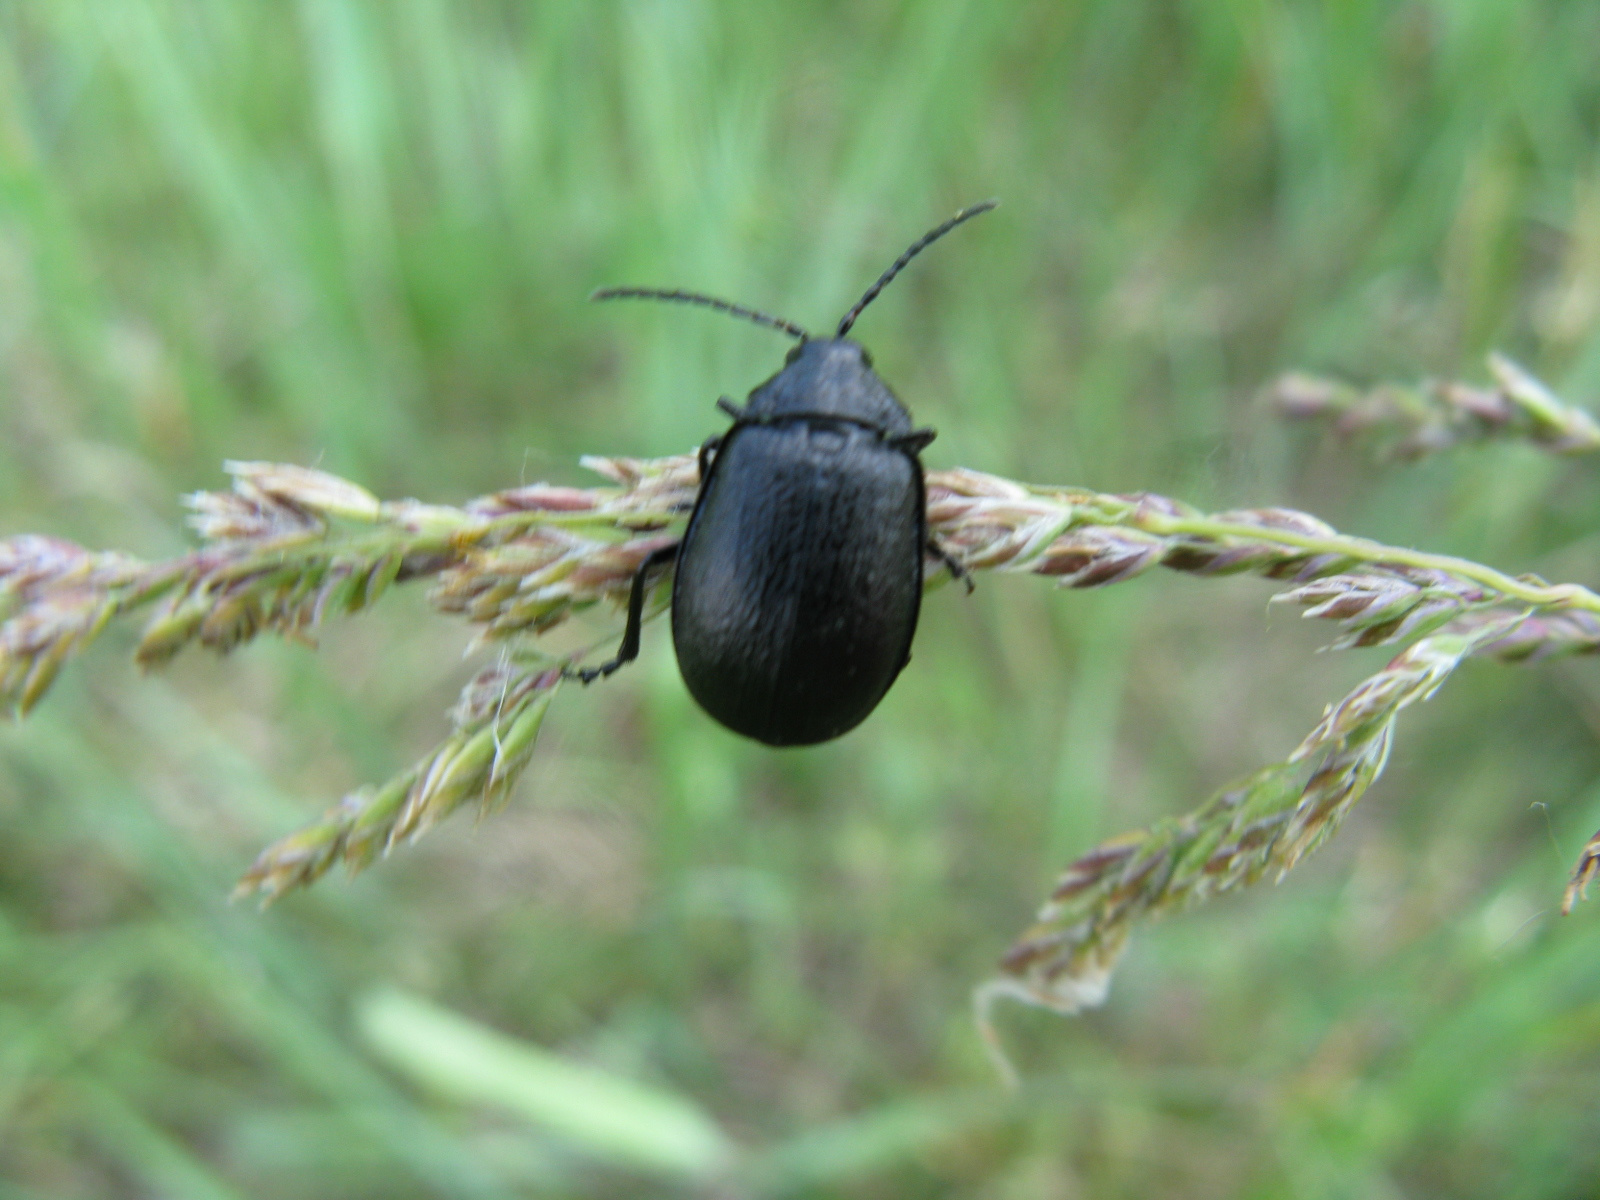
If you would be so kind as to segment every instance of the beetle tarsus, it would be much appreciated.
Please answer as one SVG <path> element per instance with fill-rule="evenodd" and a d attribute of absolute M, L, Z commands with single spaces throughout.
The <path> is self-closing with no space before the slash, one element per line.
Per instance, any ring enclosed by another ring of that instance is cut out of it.
<path fill-rule="evenodd" d="M 655 549 L 642 560 L 633 578 L 629 599 L 627 620 L 621 645 L 613 658 L 595 667 L 564 671 L 567 678 L 575 678 L 585 685 L 607 676 L 637 657 L 640 647 L 644 603 L 648 589 L 648 576 L 653 569 L 674 560 L 678 553 L 680 542 Z"/>
<path fill-rule="evenodd" d="M 934 538 L 930 536 L 927 543 L 927 551 L 939 560 L 949 572 L 952 578 L 964 584 L 968 595 L 974 592 L 975 586 L 970 573 L 957 559 Z"/>
<path fill-rule="evenodd" d="M 728 397 L 724 396 L 717 401 L 716 407 L 734 420 L 739 421 L 745 420 L 748 414 L 747 409 L 737 404 Z"/>

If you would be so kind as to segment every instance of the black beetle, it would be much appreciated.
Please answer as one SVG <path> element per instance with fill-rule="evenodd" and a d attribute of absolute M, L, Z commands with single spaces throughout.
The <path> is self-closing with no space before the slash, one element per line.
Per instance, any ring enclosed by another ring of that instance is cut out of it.
<path fill-rule="evenodd" d="M 780 371 L 750 393 L 746 407 L 719 400 L 734 424 L 700 448 L 701 486 L 683 539 L 646 557 L 634 577 L 622 645 L 613 660 L 575 673 L 586 684 L 636 658 L 649 573 L 676 558 L 670 621 L 680 671 L 692 695 L 709 714 L 734 731 L 773 746 L 811 745 L 837 737 L 859 724 L 878 704 L 908 660 L 919 613 L 925 554 L 932 554 L 963 580 L 966 573 L 927 533 L 921 450 L 936 436 L 932 429 L 913 429 L 909 414 L 874 371 L 867 351 L 847 336 L 859 314 L 915 255 L 957 225 L 996 206 L 990 201 L 963 210 L 912 244 L 841 319 L 834 337 L 815 339 L 794 323 L 695 293 L 632 288 L 604 289 L 593 298 L 649 298 L 706 305 L 783 331 L 798 339 Z"/>

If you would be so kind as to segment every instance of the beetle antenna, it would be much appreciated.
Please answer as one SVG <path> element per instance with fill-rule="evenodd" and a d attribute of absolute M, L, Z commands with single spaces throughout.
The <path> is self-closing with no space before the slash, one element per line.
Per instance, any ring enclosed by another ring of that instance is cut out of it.
<path fill-rule="evenodd" d="M 887 269 L 840 321 L 836 336 L 843 337 L 848 333 L 861 313 L 914 257 L 930 245 L 962 223 L 996 207 L 998 200 L 988 200 L 964 209 L 917 240 Z"/>
<path fill-rule="evenodd" d="M 600 289 L 589 298 L 596 301 L 619 298 L 651 299 L 702 305 L 782 331 L 801 341 L 808 340 L 809 336 L 805 330 L 792 322 L 706 295 L 682 291 L 624 287 Z"/>

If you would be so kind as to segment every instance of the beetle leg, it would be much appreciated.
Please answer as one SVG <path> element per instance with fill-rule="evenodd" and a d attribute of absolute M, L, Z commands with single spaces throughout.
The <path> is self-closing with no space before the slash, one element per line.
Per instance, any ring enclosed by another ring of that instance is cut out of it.
<path fill-rule="evenodd" d="M 747 410 L 741 407 L 725 395 L 717 401 L 716 407 L 736 421 L 743 421 L 747 416 Z"/>
<path fill-rule="evenodd" d="M 964 584 L 969 595 L 974 591 L 974 584 L 970 574 L 964 566 L 933 537 L 929 536 L 927 543 L 927 552 L 938 559 L 949 571 L 953 579 L 960 581 Z"/>
<path fill-rule="evenodd" d="M 936 429 L 924 428 L 886 439 L 889 445 L 897 449 L 903 450 L 914 455 L 919 453 L 937 437 Z"/>
<path fill-rule="evenodd" d="M 702 444 L 698 452 L 699 480 L 703 487 L 708 477 L 710 462 L 710 454 L 718 448 L 722 440 L 721 436 L 713 435 Z"/>
<path fill-rule="evenodd" d="M 655 568 L 675 559 L 681 543 L 674 543 L 656 550 L 645 557 L 635 573 L 629 599 L 627 620 L 621 645 L 615 657 L 595 667 L 563 671 L 564 676 L 578 678 L 584 685 L 609 675 L 625 664 L 635 659 L 639 652 L 643 610 L 649 574 Z"/>

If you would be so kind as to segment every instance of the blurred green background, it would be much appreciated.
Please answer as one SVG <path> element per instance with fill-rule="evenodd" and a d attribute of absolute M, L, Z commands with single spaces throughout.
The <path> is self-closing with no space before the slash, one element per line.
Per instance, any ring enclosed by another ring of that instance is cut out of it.
<path fill-rule="evenodd" d="M 1160 576 L 1091 594 L 1012 577 L 930 595 L 911 667 L 871 721 L 832 746 L 777 754 L 724 733 L 687 699 L 659 624 L 640 663 L 604 687 L 564 692 L 512 807 L 480 828 L 463 818 L 351 883 L 337 877 L 262 914 L 225 896 L 258 847 L 431 747 L 465 678 L 467 632 L 402 591 L 375 613 L 325 628 L 320 652 L 273 642 L 140 678 L 118 633 L 77 663 L 28 722 L 0 729 L 0 1198 L 52 1197 L 1587 1197 L 1600 1194 L 1600 909 L 1554 912 L 1572 857 L 1600 821 L 1600 676 L 1594 663 L 1474 667 L 1402 722 L 1392 768 L 1334 842 L 1288 880 L 1164 922 L 1135 939 L 1104 1008 L 1078 1019 L 1001 1010 L 1025 1088 L 1003 1092 L 972 1028 L 967 999 L 1072 855 L 1282 755 L 1384 651 L 1314 655 L 1327 633 L 1265 608 L 1267 584 Z M 927 462 L 1118 491 L 1153 489 L 1205 505 L 1292 504 L 1355 532 L 1596 585 L 1597 467 L 1494 444 L 1399 468 L 1279 424 L 1256 396 L 1286 366 L 1376 378 L 1480 377 L 1483 351 L 1506 349 L 1577 401 L 1600 392 L 1600 5 L 1509 0 L 1289 3 L 1224 0 L 494 3 L 483 0 L 14 0 L 0 4 L 0 537 L 31 530 L 156 557 L 185 549 L 180 492 L 221 485 L 224 457 L 317 463 L 385 494 L 453 501 L 525 480 L 585 483 L 579 453 L 676 454 L 721 425 L 714 398 L 742 394 L 779 365 L 781 338 L 685 308 L 587 305 L 591 288 L 618 283 L 696 287 L 823 327 L 917 234 L 964 203 L 997 194 L 1004 206 L 926 255 L 864 318 L 857 333 L 916 417 L 941 429 Z"/>

